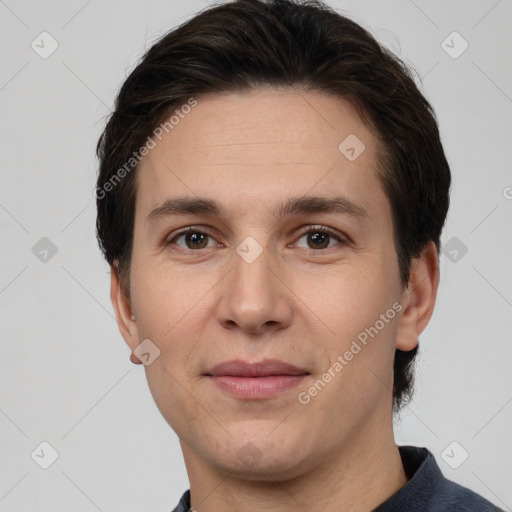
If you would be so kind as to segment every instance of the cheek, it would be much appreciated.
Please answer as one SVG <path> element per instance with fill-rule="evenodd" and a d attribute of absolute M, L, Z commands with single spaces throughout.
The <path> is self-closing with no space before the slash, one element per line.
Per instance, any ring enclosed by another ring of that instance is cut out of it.
<path fill-rule="evenodd" d="M 385 312 L 391 306 L 396 295 L 393 284 L 386 273 L 382 272 L 376 259 L 372 257 L 367 257 L 365 263 L 359 262 L 347 265 L 321 275 L 315 275 L 315 279 L 306 279 L 299 277 L 294 280 L 291 287 L 304 304 L 302 308 L 305 315 L 312 318 L 317 317 L 319 327 L 323 327 L 333 338 L 341 340 L 348 340 L 358 335 L 361 330 L 374 324 L 380 314 Z"/>
<path fill-rule="evenodd" d="M 201 412 L 196 405 L 196 401 L 191 399 L 190 384 L 184 380 L 186 375 L 177 373 L 169 362 L 169 357 L 160 357 L 152 363 L 152 365 L 146 367 L 146 377 L 151 394 L 156 405 L 163 417 L 174 431 L 178 432 L 186 438 L 187 432 L 191 432 L 196 422 L 200 422 Z"/>
<path fill-rule="evenodd" d="M 207 302 L 199 299 L 206 293 L 199 287 L 186 283 L 173 272 L 173 279 L 138 275 L 137 296 L 139 316 L 137 322 L 141 340 L 148 338 L 159 348 L 161 354 L 152 364 L 145 367 L 148 384 L 154 400 L 162 415 L 173 429 L 187 438 L 187 432 L 191 432 L 202 413 L 195 400 L 190 400 L 197 385 L 195 374 L 197 370 L 193 365 L 195 354 L 204 336 L 204 321 L 208 314 L 205 310 Z"/>
<path fill-rule="evenodd" d="M 139 265 L 134 267 L 132 278 L 133 306 L 140 319 L 138 326 L 141 334 L 161 340 L 167 340 L 174 337 L 185 325 L 193 329 L 199 328 L 198 319 L 206 301 L 201 299 L 215 284 L 211 277 L 207 275 L 191 279 L 178 269 L 155 267 L 154 263 L 142 261 Z"/>
<path fill-rule="evenodd" d="M 343 375 L 343 381 L 351 383 L 342 385 L 358 395 L 363 394 L 379 380 L 388 383 L 390 378 L 395 348 L 398 300 L 400 296 L 398 286 L 394 279 L 392 272 L 385 272 L 379 264 L 374 262 L 365 266 L 354 267 L 332 275 L 321 282 L 317 280 L 312 287 L 304 287 L 298 295 L 309 298 L 303 301 L 319 316 L 317 337 L 328 356 L 327 364 L 332 367 L 341 356 L 342 371 L 330 370 L 338 375 Z M 308 314 L 314 322 L 314 315 Z"/>

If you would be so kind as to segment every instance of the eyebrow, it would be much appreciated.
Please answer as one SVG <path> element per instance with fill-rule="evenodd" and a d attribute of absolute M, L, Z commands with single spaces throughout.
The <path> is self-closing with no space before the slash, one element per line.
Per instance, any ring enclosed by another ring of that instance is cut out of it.
<path fill-rule="evenodd" d="M 343 196 L 332 197 L 318 196 L 302 196 L 291 198 L 274 209 L 273 214 L 278 219 L 288 216 L 317 213 L 329 213 L 346 215 L 364 220 L 369 220 L 368 214 L 363 206 Z M 203 214 L 221 217 L 225 217 L 225 212 L 222 206 L 214 200 L 201 197 L 178 197 L 165 200 L 163 203 L 155 207 L 147 216 L 146 220 L 149 221 L 159 218 L 177 215 L 196 214 Z"/>

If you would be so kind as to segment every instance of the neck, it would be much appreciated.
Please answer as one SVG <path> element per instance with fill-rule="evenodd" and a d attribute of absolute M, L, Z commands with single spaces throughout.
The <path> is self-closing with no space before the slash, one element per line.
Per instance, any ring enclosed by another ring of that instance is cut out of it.
<path fill-rule="evenodd" d="M 382 422 L 373 428 L 369 425 L 338 449 L 332 451 L 333 455 L 328 459 L 323 459 L 319 465 L 311 466 L 299 476 L 289 480 L 276 478 L 269 472 L 267 479 L 251 480 L 237 478 L 236 472 L 222 472 L 206 463 L 200 458 L 185 444 L 181 442 L 190 482 L 191 500 L 191 507 L 199 512 L 225 512 L 235 510 L 243 510 L 247 512 L 270 510 L 274 512 L 290 512 L 302 509 L 311 512 L 366 512 L 375 508 L 396 492 L 407 483 L 407 477 L 404 470 L 398 448 L 395 444 L 391 421 L 387 431 L 383 432 Z"/>

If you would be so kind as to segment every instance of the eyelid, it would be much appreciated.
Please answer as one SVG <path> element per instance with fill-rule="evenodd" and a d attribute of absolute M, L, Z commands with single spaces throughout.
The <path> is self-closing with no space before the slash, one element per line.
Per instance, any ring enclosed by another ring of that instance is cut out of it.
<path fill-rule="evenodd" d="M 204 234 L 214 239 L 214 236 L 209 232 L 208 228 L 200 226 L 188 226 L 184 228 L 167 236 L 163 240 L 163 245 L 167 246 L 171 244 L 175 239 L 181 236 L 190 232 L 195 233 L 199 233 Z"/>
<path fill-rule="evenodd" d="M 311 232 L 324 232 L 330 236 L 336 239 L 340 244 L 344 245 L 348 245 L 351 241 L 348 236 L 341 233 L 335 230 L 324 225 L 307 225 L 300 231 L 298 235 L 298 239 L 302 238 L 302 236 Z M 317 252 L 321 250 L 310 249 L 313 251 Z"/>

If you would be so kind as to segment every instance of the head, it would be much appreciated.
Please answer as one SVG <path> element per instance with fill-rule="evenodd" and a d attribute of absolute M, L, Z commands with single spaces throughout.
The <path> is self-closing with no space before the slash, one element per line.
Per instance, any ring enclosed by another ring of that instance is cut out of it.
<path fill-rule="evenodd" d="M 241 0 L 209 8 L 158 40 L 123 84 L 112 114 L 98 144 L 100 168 L 96 192 L 98 240 L 112 271 L 111 295 L 122 335 L 133 351 L 143 339 L 151 339 L 161 354 L 146 370 L 149 385 L 160 411 L 185 443 L 212 461 L 257 438 L 262 448 L 277 445 L 276 468 L 294 452 L 298 468 L 318 448 L 326 454 L 356 432 L 400 409 L 411 396 L 418 338 L 432 314 L 439 277 L 438 258 L 441 232 L 449 205 L 450 170 L 444 154 L 433 109 L 416 87 L 410 70 L 360 26 L 319 2 Z M 300 366 L 308 373 L 302 387 L 271 400 L 242 402 L 213 389 L 206 375 L 212 365 L 231 359 L 258 359 L 278 358 Z M 327 440 L 318 440 L 318 428 L 304 427 L 309 407 L 323 423 L 349 409 L 350 413 Z M 283 406 L 295 411 L 270 437 Z M 328 372 L 324 388 L 313 385 Z M 316 228 L 308 235 L 300 228 Z M 293 444 L 301 437 L 301 451 Z M 193 226 L 188 236 L 181 228 Z M 336 208 L 326 200 L 336 198 Z"/>

